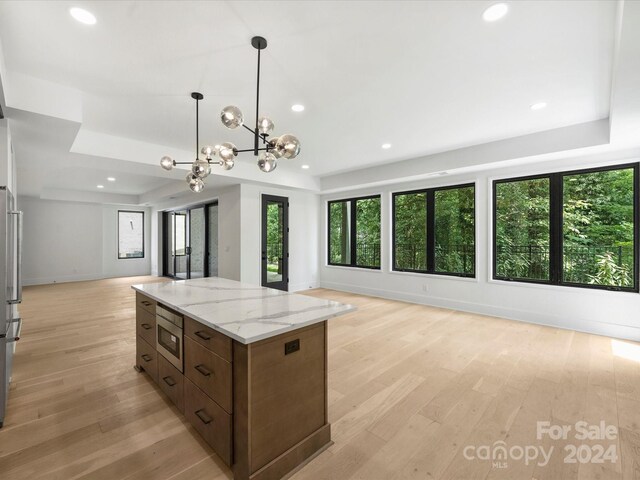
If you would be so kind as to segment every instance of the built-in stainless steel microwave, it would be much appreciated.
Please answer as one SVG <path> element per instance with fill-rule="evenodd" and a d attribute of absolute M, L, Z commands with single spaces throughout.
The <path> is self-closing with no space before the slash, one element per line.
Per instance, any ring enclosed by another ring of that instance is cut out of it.
<path fill-rule="evenodd" d="M 183 317 L 159 304 L 156 307 L 156 350 L 182 373 L 183 371 Z"/>

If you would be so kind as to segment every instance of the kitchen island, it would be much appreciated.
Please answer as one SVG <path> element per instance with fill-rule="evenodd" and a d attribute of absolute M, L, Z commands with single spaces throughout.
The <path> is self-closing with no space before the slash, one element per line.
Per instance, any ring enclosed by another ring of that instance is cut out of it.
<path fill-rule="evenodd" d="M 216 277 L 132 286 L 136 291 L 136 325 L 137 339 L 136 368 L 147 373 L 227 465 L 231 467 L 237 480 L 279 479 L 329 446 L 331 439 L 327 408 L 327 320 L 354 311 L 354 307 L 329 300 L 284 292 Z"/>

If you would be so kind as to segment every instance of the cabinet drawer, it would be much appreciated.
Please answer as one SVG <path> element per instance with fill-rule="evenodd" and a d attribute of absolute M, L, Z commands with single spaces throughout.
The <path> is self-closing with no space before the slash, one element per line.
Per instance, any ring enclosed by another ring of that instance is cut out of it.
<path fill-rule="evenodd" d="M 205 393 L 219 404 L 227 412 L 232 413 L 232 369 L 231 364 L 223 359 L 213 352 L 192 340 L 190 337 L 184 337 L 184 347 L 185 357 L 184 368 L 186 376 Z"/>
<path fill-rule="evenodd" d="M 160 388 L 172 401 L 176 406 L 180 412 L 184 413 L 184 375 L 176 369 L 171 363 L 160 354 L 157 357 L 158 367 L 158 384 Z"/>
<path fill-rule="evenodd" d="M 137 335 L 141 336 L 145 341 L 151 345 L 156 345 L 156 325 L 155 314 L 152 314 L 138 305 L 136 309 L 136 331 Z"/>
<path fill-rule="evenodd" d="M 138 366 L 142 367 L 156 383 L 158 378 L 157 371 L 157 354 L 156 349 L 147 343 L 141 336 L 137 336 L 137 355 L 136 362 Z"/>
<path fill-rule="evenodd" d="M 150 298 L 136 291 L 136 306 L 144 309 L 155 316 L 155 312 L 156 302 Z"/>
<path fill-rule="evenodd" d="M 204 346 L 214 352 L 228 362 L 232 362 L 232 339 L 215 330 L 196 321 L 187 317 L 185 319 L 185 334 L 199 344 Z"/>
<path fill-rule="evenodd" d="M 231 466 L 232 452 L 232 429 L 231 416 L 227 413 L 204 393 L 193 383 L 189 380 L 185 378 L 185 393 L 184 397 L 185 401 L 185 417 L 205 440 L 216 452 L 227 465 Z"/>

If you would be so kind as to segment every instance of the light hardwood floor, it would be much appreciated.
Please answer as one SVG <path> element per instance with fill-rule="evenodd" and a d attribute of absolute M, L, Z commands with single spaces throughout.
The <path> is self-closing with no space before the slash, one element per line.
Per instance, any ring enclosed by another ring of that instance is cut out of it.
<path fill-rule="evenodd" d="M 442 309 L 325 290 L 314 290 L 308 294 L 358 305 L 358 312 L 329 321 L 329 412 L 334 444 L 293 476 L 294 480 L 389 479 L 629 479 L 640 478 L 640 362 L 613 355 L 611 339 L 603 337 Z M 0 479 L 128 479 L 219 480 L 233 477 L 153 383 L 132 368 L 135 354 L 134 294 L 129 285 L 163 280 L 153 277 L 137 277 L 25 288 L 21 313 L 24 319 L 23 338 L 19 341 L 5 427 L 0 432 Z M 464 455 L 466 446 L 492 446 L 502 440 L 508 446 L 555 448 L 547 466 L 510 459 L 506 468 L 493 468 L 491 461 L 467 460 Z M 588 441 L 536 439 L 536 421 L 571 425 L 582 419 L 592 425 L 603 421 L 620 429 L 616 440 Z M 565 444 L 615 446 L 618 456 L 616 463 L 563 463 Z"/>

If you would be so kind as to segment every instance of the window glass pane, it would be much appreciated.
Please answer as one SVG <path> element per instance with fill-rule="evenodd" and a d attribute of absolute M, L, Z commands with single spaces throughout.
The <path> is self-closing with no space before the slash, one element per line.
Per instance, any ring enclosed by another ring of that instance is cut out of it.
<path fill-rule="evenodd" d="M 356 200 L 356 265 L 367 267 L 380 267 L 380 241 L 381 219 L 380 197 L 375 198 L 363 199 Z"/>
<path fill-rule="evenodd" d="M 440 272 L 473 275 L 475 268 L 475 229 L 474 206 L 474 186 L 457 188 L 435 191 L 435 271 Z"/>
<path fill-rule="evenodd" d="M 175 256 L 184 256 L 186 253 L 186 214 L 175 214 Z"/>
<path fill-rule="evenodd" d="M 564 175 L 563 180 L 563 282 L 622 287 L 634 287 L 634 169 L 625 169 L 570 175 Z"/>
<path fill-rule="evenodd" d="M 204 264 L 206 255 L 205 232 L 205 211 L 204 207 L 196 208 L 190 210 L 189 225 L 190 230 L 189 234 L 190 244 L 190 278 L 199 278 L 204 277 Z"/>
<path fill-rule="evenodd" d="M 550 280 L 549 257 L 550 233 L 550 178 L 541 178 L 507 182 L 496 183 L 496 226 L 496 247 L 496 277 L 528 279 L 546 281 Z"/>
<path fill-rule="evenodd" d="M 273 283 L 282 282 L 283 278 L 283 271 L 284 259 L 283 255 L 284 249 L 284 203 L 281 201 L 268 201 L 266 206 L 267 210 L 267 222 L 266 226 L 267 246 L 267 283 Z"/>
<path fill-rule="evenodd" d="M 409 270 L 426 271 L 427 267 L 426 262 L 427 210 L 426 193 L 416 193 L 394 195 L 394 216 L 395 262 L 394 269 L 401 270 Z"/>
<path fill-rule="evenodd" d="M 350 241 L 350 201 L 344 201 L 342 202 L 333 202 L 329 203 L 329 263 L 346 265 L 351 263 Z"/>
<path fill-rule="evenodd" d="M 143 212 L 136 212 L 118 211 L 118 258 L 144 258 L 144 235 L 143 231 L 144 225 L 144 216 Z"/>

